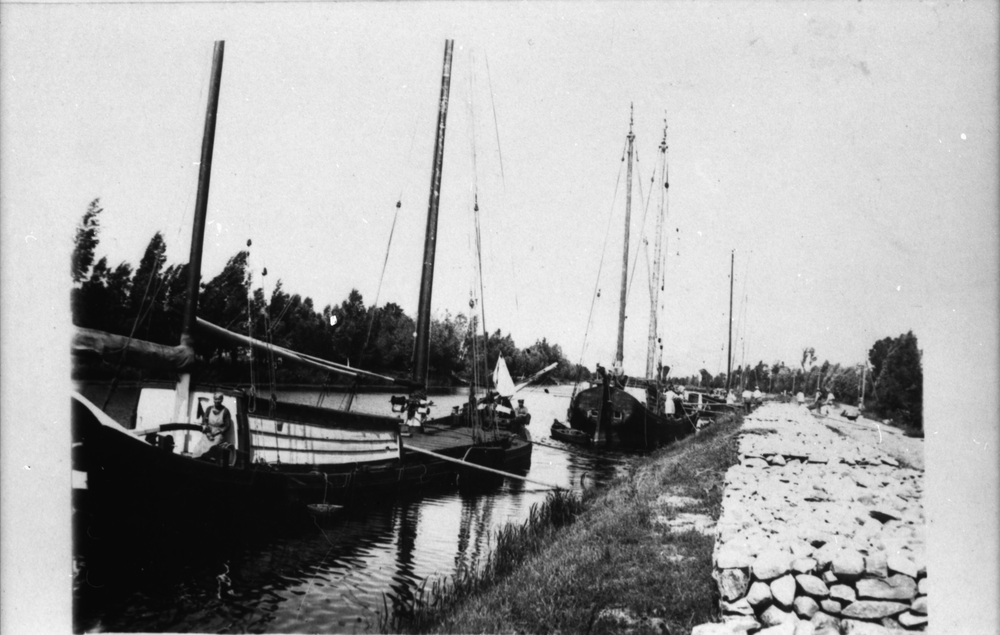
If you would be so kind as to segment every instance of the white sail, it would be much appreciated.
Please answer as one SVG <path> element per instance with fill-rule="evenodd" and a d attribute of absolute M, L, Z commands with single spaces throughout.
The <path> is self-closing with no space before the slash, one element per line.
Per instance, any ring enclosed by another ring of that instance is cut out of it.
<path fill-rule="evenodd" d="M 495 388 L 500 396 L 509 398 L 515 393 L 515 386 L 507 368 L 505 361 L 502 355 L 498 357 L 498 361 L 492 377 Z"/>

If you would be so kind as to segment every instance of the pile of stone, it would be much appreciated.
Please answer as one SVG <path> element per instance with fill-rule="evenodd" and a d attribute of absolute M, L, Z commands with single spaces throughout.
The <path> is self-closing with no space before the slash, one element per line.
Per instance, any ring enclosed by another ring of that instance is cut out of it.
<path fill-rule="evenodd" d="M 831 428 L 801 407 L 770 403 L 746 418 L 740 441 L 740 463 L 727 472 L 722 513 L 716 527 L 714 574 L 719 586 L 724 624 L 701 625 L 692 632 L 696 635 L 719 633 L 801 634 L 806 633 L 887 633 L 893 630 L 923 631 L 928 623 L 922 472 L 902 466 L 874 445 L 867 445 Z"/>

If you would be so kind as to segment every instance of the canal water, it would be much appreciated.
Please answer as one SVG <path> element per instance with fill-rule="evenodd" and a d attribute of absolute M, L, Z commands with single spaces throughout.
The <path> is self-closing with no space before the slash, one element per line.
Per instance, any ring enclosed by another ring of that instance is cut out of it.
<path fill-rule="evenodd" d="M 499 488 L 473 495 L 462 494 L 455 487 L 343 512 L 308 525 L 261 536 L 233 536 L 231 540 L 201 545 L 196 537 L 183 546 L 150 544 L 121 553 L 111 549 L 98 554 L 77 554 L 74 564 L 74 630 L 92 632 L 345 633 L 377 632 L 381 614 L 410 600 L 461 569 L 481 567 L 492 550 L 497 530 L 507 523 L 524 523 L 532 506 L 543 502 L 550 488 L 507 478 Z M 596 456 L 551 439 L 548 432 L 554 418 L 564 420 L 573 387 L 529 388 L 518 393 L 533 415 L 529 429 L 534 440 L 554 447 L 535 444 L 528 478 L 575 491 L 608 480 L 624 468 L 622 462 Z M 387 394 L 361 394 L 355 399 L 353 410 L 385 414 L 389 409 Z M 135 389 L 119 389 L 107 412 L 124 421 L 136 399 Z M 468 390 L 461 389 L 446 395 L 431 396 L 437 414 L 467 401 Z M 278 394 L 279 399 L 317 405 L 321 396 L 317 391 L 285 391 Z M 335 393 L 322 396 L 323 407 L 341 408 L 345 396 Z M 82 387 L 85 395 L 102 403 L 106 386 Z"/>

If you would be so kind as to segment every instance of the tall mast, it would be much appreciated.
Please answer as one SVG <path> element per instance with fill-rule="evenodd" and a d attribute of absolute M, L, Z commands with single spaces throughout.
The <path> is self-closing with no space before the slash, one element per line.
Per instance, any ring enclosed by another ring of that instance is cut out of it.
<path fill-rule="evenodd" d="M 731 255 L 730 293 L 729 312 L 728 348 L 727 359 L 727 370 L 726 389 L 728 393 L 730 387 L 732 366 L 732 318 L 733 296 L 734 255 L 735 250 L 732 250 Z"/>
<path fill-rule="evenodd" d="M 663 226 L 667 210 L 668 170 L 666 153 L 667 147 L 667 124 L 665 116 L 664 125 L 664 134 L 659 149 L 662 156 L 661 175 L 663 186 L 660 199 L 660 213 L 657 221 L 653 268 L 652 275 L 652 288 L 646 374 L 647 380 L 655 377 L 658 354 L 663 348 L 657 346 L 658 322 L 658 300 L 661 283 Z"/>
<path fill-rule="evenodd" d="M 415 348 L 415 362 L 413 370 L 413 381 L 420 388 L 426 388 L 429 358 L 430 317 L 439 204 L 441 179 L 452 60 L 453 40 L 446 40 L 439 105 L 439 113 L 432 172 L 420 291 Z"/>
<path fill-rule="evenodd" d="M 215 41 L 213 60 L 203 139 L 190 254 L 187 299 L 181 337 L 181 345 L 189 348 L 193 346 L 193 335 L 197 311 L 204 232 L 206 221 L 214 143 L 224 50 L 224 41 Z"/>
<path fill-rule="evenodd" d="M 189 262 L 187 298 L 182 329 L 180 346 L 186 349 L 193 359 L 194 333 L 199 292 L 200 274 L 211 172 L 222 67 L 224 55 L 224 41 L 216 41 L 214 45 L 213 60 L 203 139 Z M 185 372 L 180 375 L 175 391 L 174 410 L 174 421 L 180 421 L 188 414 L 189 408 L 191 373 Z M 189 434 L 184 443 L 184 453 L 188 451 Z"/>
<path fill-rule="evenodd" d="M 623 262 L 621 284 L 616 360 L 618 367 L 623 369 L 624 324 L 625 326 L 628 270 L 629 236 L 630 228 L 631 196 L 632 170 L 633 142 L 634 142 L 632 105 L 630 103 L 630 129 L 627 137 L 628 143 L 627 153 L 628 157 L 626 199 L 626 207 L 623 256 Z"/>

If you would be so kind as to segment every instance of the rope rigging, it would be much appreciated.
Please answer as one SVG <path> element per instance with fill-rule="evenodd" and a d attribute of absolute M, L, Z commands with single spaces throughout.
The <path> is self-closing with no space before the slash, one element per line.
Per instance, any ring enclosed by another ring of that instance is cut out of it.
<path fill-rule="evenodd" d="M 496 110 L 495 101 L 488 61 L 488 55 L 484 54 L 489 88 L 497 147 L 503 195 L 503 200 L 505 203 L 507 194 L 499 131 L 498 120 Z M 518 285 L 513 253 L 508 250 L 508 262 L 513 282 L 515 309 L 519 311 L 519 302 L 517 293 Z"/>
<path fill-rule="evenodd" d="M 474 90 L 475 86 L 474 63 L 470 75 L 470 96 L 467 103 L 469 107 L 470 143 L 473 171 L 473 212 L 474 278 L 470 291 L 470 318 L 477 303 L 483 332 L 483 343 L 481 356 L 474 333 L 472 351 L 473 383 L 470 388 L 469 415 L 473 429 L 474 440 L 478 442 L 487 440 L 483 423 L 492 431 L 495 439 L 497 432 L 492 407 L 483 411 L 490 420 L 484 423 L 478 415 L 475 398 L 477 386 L 486 385 L 489 376 L 488 343 L 488 329 L 486 323 L 484 271 L 482 257 L 482 222 L 478 200 L 478 169 L 475 124 Z M 470 331 L 474 326 L 474 320 L 470 319 Z M 476 295 L 476 282 L 478 282 L 478 299 Z"/>
<path fill-rule="evenodd" d="M 614 202 L 617 196 L 617 191 L 620 184 L 620 179 L 625 159 L 625 154 L 627 147 L 627 141 L 623 148 L 618 174 L 616 178 L 615 186 L 610 210 L 608 216 L 608 223 L 606 228 L 605 237 L 594 289 L 582 346 L 579 365 L 582 366 L 583 360 L 585 353 L 596 300 L 600 295 L 600 279 L 604 260 L 607 250 L 607 245 L 610 233 L 613 216 Z M 576 382 L 575 381 L 570 401 L 574 398 L 579 385 L 579 375 Z"/>

